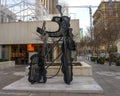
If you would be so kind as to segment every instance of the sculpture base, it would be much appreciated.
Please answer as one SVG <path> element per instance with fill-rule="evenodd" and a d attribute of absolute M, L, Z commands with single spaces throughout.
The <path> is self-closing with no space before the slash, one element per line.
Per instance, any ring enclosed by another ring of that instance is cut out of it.
<path fill-rule="evenodd" d="M 74 77 L 72 83 L 70 85 L 66 85 L 63 80 L 63 77 L 55 77 L 51 79 L 49 79 L 48 78 L 47 83 L 43 84 L 44 83 L 36 83 L 32 85 L 32 84 L 28 82 L 27 77 L 25 77 L 21 79 L 3 88 L 3 90 L 16 91 L 22 92 L 21 91 L 25 92 L 29 92 L 31 95 L 28 96 L 103 96 L 103 90 L 95 81 L 92 77 Z"/>
<path fill-rule="evenodd" d="M 84 62 L 76 62 L 76 63 L 80 63 L 82 65 L 80 66 L 73 66 L 73 75 L 76 76 L 92 76 L 92 69 L 90 65 Z M 50 66 L 47 70 L 47 76 L 52 76 L 56 74 L 60 67 L 60 66 Z M 27 76 L 29 71 L 29 67 L 28 65 L 25 69 L 26 75 Z M 58 76 L 63 76 L 63 72 L 62 74 L 61 69 L 57 75 Z M 58 62 L 59 65 L 61 65 L 59 63 L 61 62 Z M 75 64 L 75 63 L 74 61 L 73 64 Z"/>

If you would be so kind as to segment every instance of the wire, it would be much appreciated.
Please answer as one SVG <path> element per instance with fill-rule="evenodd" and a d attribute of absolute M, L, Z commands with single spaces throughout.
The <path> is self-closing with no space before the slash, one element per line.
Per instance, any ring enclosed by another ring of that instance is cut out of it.
<path fill-rule="evenodd" d="M 54 61 L 56 61 L 62 54 L 62 52 L 60 52 L 60 54 L 48 65 L 47 65 L 45 69 L 47 69 L 49 66 L 53 65 Z"/>
<path fill-rule="evenodd" d="M 46 57 L 47 57 L 51 50 L 52 49 L 57 45 L 60 40 L 61 42 L 62 36 L 61 38 L 52 44 L 54 45 L 50 48 L 45 56 Z"/>
<path fill-rule="evenodd" d="M 52 77 L 47 77 L 47 79 L 50 79 L 56 76 L 57 76 L 60 71 L 61 67 L 61 64 L 58 70 L 55 75 L 51 76 Z"/>

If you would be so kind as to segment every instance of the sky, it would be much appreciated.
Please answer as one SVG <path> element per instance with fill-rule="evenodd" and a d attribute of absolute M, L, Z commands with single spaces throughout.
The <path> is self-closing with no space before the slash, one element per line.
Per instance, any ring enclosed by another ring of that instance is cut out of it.
<path fill-rule="evenodd" d="M 90 25 L 90 22 L 89 9 L 88 7 L 83 7 L 85 8 L 69 8 L 69 12 L 71 15 L 70 14 L 71 18 L 79 19 L 80 28 L 83 28 L 83 35 L 85 35 L 87 31 L 87 27 L 91 26 Z M 92 7 L 92 14 L 94 14 L 94 13 L 97 8 L 98 5 L 99 7 L 99 5 L 101 1 L 102 0 L 58 0 L 61 2 L 65 2 L 65 3 L 69 5 L 67 6 L 94 6 L 96 7 Z"/>

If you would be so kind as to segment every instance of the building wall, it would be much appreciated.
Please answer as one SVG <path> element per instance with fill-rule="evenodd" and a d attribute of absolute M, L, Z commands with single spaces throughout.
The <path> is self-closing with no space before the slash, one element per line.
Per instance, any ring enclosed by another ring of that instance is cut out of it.
<path fill-rule="evenodd" d="M 120 39 L 116 41 L 117 48 L 117 52 L 120 53 Z"/>
<path fill-rule="evenodd" d="M 117 45 L 117 49 L 119 50 L 116 51 L 120 53 L 120 41 Z"/>
<path fill-rule="evenodd" d="M 12 58 L 11 51 L 12 53 L 11 49 L 11 46 L 14 45 L 21 46 L 23 43 L 23 45 L 30 44 L 36 44 L 34 45 L 41 44 L 42 42 L 42 41 L 38 35 L 37 34 L 36 30 L 38 26 L 41 27 L 42 27 L 43 22 L 37 21 L 33 22 L 22 22 L 6 23 L 1 23 L 0 26 L 0 58 L 5 58 L 11 60 L 15 60 L 16 62 L 20 61 L 20 63 L 23 61 L 21 61 L 17 59 L 18 60 L 14 59 L 10 59 Z M 71 20 L 71 28 L 73 28 L 73 33 L 75 37 L 74 37 L 76 42 L 80 42 L 79 24 L 79 20 Z M 46 24 L 46 30 L 50 31 L 54 31 L 58 30 L 58 26 L 55 22 L 47 21 Z M 58 50 L 57 51 L 53 50 L 56 52 L 53 52 L 54 57 L 57 56 L 56 54 Z M 51 39 L 47 40 L 50 41 L 50 40 Z M 47 42 L 50 43 L 52 42 Z"/>
<path fill-rule="evenodd" d="M 58 0 L 49 0 L 49 14 L 56 14 L 57 13 L 56 9 L 56 5 L 58 5 Z M 52 1 L 52 2 L 51 3 L 51 1 Z"/>
<path fill-rule="evenodd" d="M 44 5 L 47 10 L 49 14 L 56 14 L 56 5 L 58 4 L 58 0 L 36 0 L 36 4 L 40 2 L 41 3 Z"/>
<path fill-rule="evenodd" d="M 11 44 L 33 44 L 42 43 L 42 42 L 37 34 L 36 29 L 38 28 L 36 27 L 41 27 L 42 29 L 42 26 L 43 22 L 37 21 L 33 22 L 22 22 L 6 23 L 1 23 L 0 26 L 0 45 Z M 71 20 L 71 28 L 73 28 L 73 33 L 75 37 L 75 41 L 78 42 L 80 42 L 79 24 L 79 20 Z M 46 24 L 46 30 L 50 31 L 54 31 L 58 30 L 58 26 L 59 27 L 57 23 L 49 21 L 47 21 Z"/>
<path fill-rule="evenodd" d="M 120 35 L 120 22 L 119 24 L 120 20 L 120 1 L 113 1 L 112 4 L 112 10 L 110 9 L 109 2 L 107 1 L 102 1 L 95 13 L 93 17 L 94 33 L 94 34 L 98 35 L 98 33 L 100 37 L 101 34 L 105 34 L 106 37 L 103 36 L 102 40 L 98 38 L 98 36 L 95 37 L 98 39 L 95 39 L 99 41 L 103 41 L 101 44 L 101 45 L 106 46 L 106 44 L 109 44 L 109 42 L 114 42 L 112 41 L 116 39 L 114 38 L 118 39 Z M 106 35 L 107 34 L 109 35 Z"/>

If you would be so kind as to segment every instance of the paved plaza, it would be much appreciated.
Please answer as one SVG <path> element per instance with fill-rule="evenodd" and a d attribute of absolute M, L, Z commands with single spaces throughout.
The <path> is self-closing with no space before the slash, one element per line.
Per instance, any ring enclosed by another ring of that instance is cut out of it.
<path fill-rule="evenodd" d="M 105 96 L 120 96 L 120 66 L 114 66 L 116 65 L 109 66 L 109 64 L 107 63 L 103 64 L 105 65 L 98 64 L 94 62 L 90 62 L 90 61 L 84 59 L 86 63 L 89 63 L 92 67 L 93 73 L 93 77 L 99 84 L 103 89 L 104 91 Z"/>
<path fill-rule="evenodd" d="M 120 96 L 120 67 L 118 66 L 114 66 L 116 65 L 109 66 L 107 63 L 103 65 L 98 64 L 90 61 L 82 57 L 80 60 L 81 61 L 83 61 L 91 65 L 92 66 L 93 76 L 93 77 L 97 82 L 104 90 L 104 96 Z M 0 70 L 0 96 L 40 96 L 36 94 L 38 93 L 35 94 L 37 95 L 29 95 L 31 94 L 30 92 L 20 91 L 7 91 L 2 89 L 6 86 L 7 86 L 12 83 L 18 80 L 19 80 L 25 76 L 25 67 L 27 66 L 23 65 L 18 65 L 13 68 L 6 69 L 2 70 Z"/>

